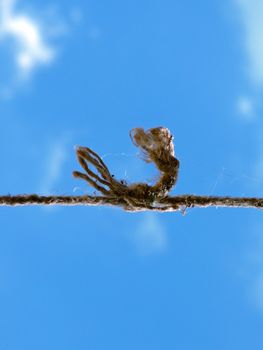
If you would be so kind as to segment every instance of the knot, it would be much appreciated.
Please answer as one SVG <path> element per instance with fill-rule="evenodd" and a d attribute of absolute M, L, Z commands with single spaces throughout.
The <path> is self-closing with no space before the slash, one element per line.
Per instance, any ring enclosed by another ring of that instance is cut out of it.
<path fill-rule="evenodd" d="M 85 180 L 95 189 L 104 195 L 121 199 L 126 203 L 128 207 L 141 206 L 145 207 L 150 206 L 155 202 L 165 197 L 175 184 L 177 180 L 179 167 L 179 161 L 175 158 L 174 153 L 173 137 L 168 129 L 163 127 L 157 127 L 145 131 L 141 128 L 132 129 L 130 133 L 131 138 L 134 145 L 140 148 L 144 156 L 145 162 L 154 162 L 160 173 L 160 177 L 156 184 L 152 185 L 145 183 L 136 183 L 128 185 L 122 181 L 119 181 L 113 178 L 106 165 L 98 154 L 87 147 L 77 147 L 76 152 L 77 158 L 85 173 L 74 171 L 72 176 Z M 96 173 L 89 168 L 89 164 L 96 168 Z"/>

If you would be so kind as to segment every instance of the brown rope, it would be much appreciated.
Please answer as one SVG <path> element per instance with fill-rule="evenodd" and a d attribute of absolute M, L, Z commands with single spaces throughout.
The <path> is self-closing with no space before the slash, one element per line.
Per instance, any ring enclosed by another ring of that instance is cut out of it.
<path fill-rule="evenodd" d="M 106 165 L 97 153 L 87 147 L 78 147 L 76 151 L 77 158 L 85 173 L 77 171 L 73 172 L 74 177 L 84 180 L 96 190 L 102 194 L 98 196 L 82 195 L 84 196 L 40 196 L 36 194 L 11 196 L 12 195 L 0 196 L 0 206 L 51 205 L 64 205 L 68 206 L 81 205 L 95 206 L 102 205 L 107 205 L 121 207 L 126 210 L 135 212 L 144 210 L 159 211 L 183 211 L 187 208 L 200 207 L 228 207 L 263 208 L 263 198 L 254 198 L 205 196 L 187 195 L 173 196 L 168 196 L 169 192 L 176 183 L 178 176 L 179 162 L 174 153 L 173 137 L 168 129 L 163 127 L 157 127 L 145 131 L 141 128 L 136 128 L 131 131 L 130 135 L 134 144 L 142 150 L 146 162 L 154 162 L 160 173 L 159 179 L 153 186 L 146 183 L 137 183 L 129 185 L 122 181 L 118 181 L 110 172 Z M 96 171 L 90 170 L 91 165 Z"/>
<path fill-rule="evenodd" d="M 187 208 L 200 207 L 233 207 L 254 208 L 263 209 L 263 198 L 245 197 L 208 196 L 185 195 L 175 196 L 168 196 L 158 202 L 153 203 L 152 205 L 146 207 L 142 205 L 134 206 L 127 206 L 127 203 L 119 198 L 106 196 L 50 196 L 28 195 L 19 195 L 15 196 L 7 195 L 5 196 L 0 196 L 0 206 L 19 206 L 42 205 L 48 206 L 52 205 L 73 206 L 85 205 L 86 206 L 99 206 L 103 205 L 121 207 L 126 210 L 134 212 L 150 210 L 153 211 L 170 212 L 179 210 L 183 211 Z"/>

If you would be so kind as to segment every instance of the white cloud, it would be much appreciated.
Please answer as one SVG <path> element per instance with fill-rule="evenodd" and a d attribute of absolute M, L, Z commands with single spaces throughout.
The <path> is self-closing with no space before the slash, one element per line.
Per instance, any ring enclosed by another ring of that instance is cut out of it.
<path fill-rule="evenodd" d="M 236 3 L 239 9 L 240 18 L 243 24 L 244 28 L 244 45 L 247 52 L 248 58 L 248 69 L 250 77 L 254 83 L 259 84 L 263 84 L 263 39 L 262 41 L 263 33 L 263 0 L 234 0 Z"/>
<path fill-rule="evenodd" d="M 50 150 L 45 163 L 45 168 L 43 177 L 41 181 L 40 191 L 39 192 L 47 195 L 52 193 L 54 185 L 57 183 L 61 176 L 62 169 L 67 157 L 66 146 L 63 138 L 63 140 L 58 141 L 51 146 L 50 145 Z"/>
<path fill-rule="evenodd" d="M 255 117 L 254 108 L 254 104 L 251 98 L 250 98 L 246 96 L 241 96 L 237 99 L 236 106 L 237 112 L 240 118 L 244 120 L 245 121 L 250 121 L 254 119 Z"/>
<path fill-rule="evenodd" d="M 143 218 L 136 229 L 134 233 L 132 233 L 134 241 L 139 252 L 144 255 L 163 252 L 167 246 L 167 241 L 166 232 L 164 227 L 158 218 L 157 214 L 153 213 L 145 213 Z"/>
<path fill-rule="evenodd" d="M 10 40 L 14 47 L 15 62 L 19 72 L 23 77 L 27 77 L 38 66 L 52 62 L 55 56 L 55 52 L 53 48 L 48 45 L 44 36 L 43 30 L 37 20 L 34 19 L 25 14 L 21 13 L 17 14 L 14 8 L 15 4 L 15 0 L 0 0 L 0 40 Z"/>

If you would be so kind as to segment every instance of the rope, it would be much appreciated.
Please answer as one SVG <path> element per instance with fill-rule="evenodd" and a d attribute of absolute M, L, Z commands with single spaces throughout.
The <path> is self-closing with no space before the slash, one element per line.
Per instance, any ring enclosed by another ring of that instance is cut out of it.
<path fill-rule="evenodd" d="M 159 179 L 153 186 L 146 183 L 135 183 L 129 185 L 123 181 L 118 181 L 110 172 L 108 168 L 99 155 L 87 147 L 77 147 L 76 152 L 77 158 L 84 172 L 74 171 L 72 176 L 84 180 L 102 195 L 94 196 L 87 195 L 79 196 L 59 196 L 55 195 L 45 196 L 40 196 L 36 194 L 12 195 L 8 195 L 0 196 L 0 206 L 55 205 L 74 206 L 78 205 L 95 206 L 99 206 L 103 205 L 120 207 L 128 211 L 135 212 L 148 210 L 164 212 L 177 211 L 184 211 L 188 208 L 199 207 L 233 207 L 256 208 L 263 208 L 263 198 L 240 197 L 218 196 L 205 196 L 189 195 L 169 196 L 168 194 L 177 181 L 180 161 L 175 157 L 174 150 L 173 137 L 168 129 L 163 127 L 157 127 L 145 131 L 141 128 L 136 128 L 131 131 L 130 136 L 135 146 L 139 147 L 143 153 L 145 162 L 154 162 L 160 173 Z M 91 166 L 96 169 L 95 172 L 89 168 Z"/>
<path fill-rule="evenodd" d="M 127 202 L 116 197 L 100 196 L 41 196 L 34 194 L 30 195 L 20 195 L 14 196 L 8 195 L 4 196 L 0 196 L 0 206 L 26 206 L 39 205 L 50 206 L 54 205 L 69 206 L 113 206 L 120 207 L 128 211 L 134 212 L 150 210 L 164 212 L 183 211 L 187 208 L 201 207 L 233 207 L 254 208 L 263 209 L 263 198 L 245 197 L 212 196 L 181 195 L 179 196 L 168 196 L 157 202 L 152 203 L 152 205 L 148 206 L 139 205 L 137 206 L 127 206 Z"/>

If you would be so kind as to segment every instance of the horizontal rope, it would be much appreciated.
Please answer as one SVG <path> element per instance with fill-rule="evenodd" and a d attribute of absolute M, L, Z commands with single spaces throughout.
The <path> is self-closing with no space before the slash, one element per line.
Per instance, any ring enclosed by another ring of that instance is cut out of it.
<path fill-rule="evenodd" d="M 101 196 L 52 196 L 40 196 L 35 194 L 25 195 L 10 195 L 0 196 L 0 206 L 28 206 L 37 205 L 50 206 L 54 205 L 67 206 L 113 206 L 120 207 L 128 211 L 136 212 L 149 210 L 154 211 L 168 212 L 182 210 L 187 208 L 202 207 L 233 207 L 254 208 L 263 209 L 263 198 L 247 197 L 212 196 L 183 195 L 175 196 L 168 196 L 155 202 L 150 205 L 146 204 L 145 207 L 142 203 L 138 206 L 128 205 L 125 199 L 115 197 Z"/>

